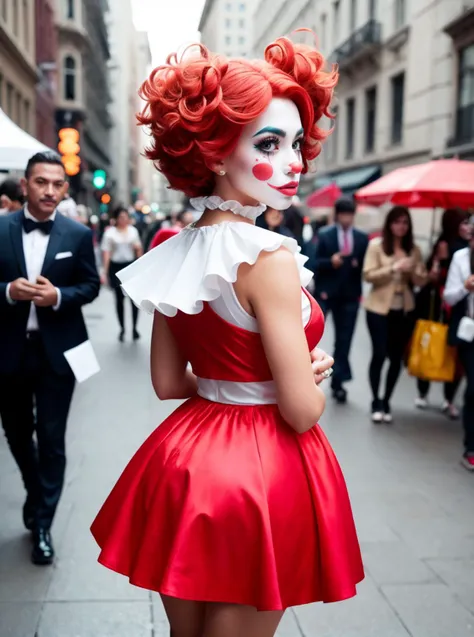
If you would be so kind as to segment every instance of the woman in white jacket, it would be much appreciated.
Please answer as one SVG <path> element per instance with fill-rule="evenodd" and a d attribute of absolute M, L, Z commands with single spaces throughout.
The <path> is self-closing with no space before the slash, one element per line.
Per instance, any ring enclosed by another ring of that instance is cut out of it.
<path fill-rule="evenodd" d="M 474 339 L 466 341 L 466 335 L 461 322 L 466 323 L 467 318 L 474 319 L 474 238 L 471 238 L 470 247 L 457 251 L 454 255 L 450 266 L 443 297 L 446 303 L 452 307 L 452 311 L 449 326 L 449 344 L 458 346 L 458 352 L 466 374 L 467 386 L 464 399 L 463 416 L 464 438 L 464 453 L 461 463 L 467 470 L 474 471 Z M 472 325 L 474 334 L 474 320 Z"/>

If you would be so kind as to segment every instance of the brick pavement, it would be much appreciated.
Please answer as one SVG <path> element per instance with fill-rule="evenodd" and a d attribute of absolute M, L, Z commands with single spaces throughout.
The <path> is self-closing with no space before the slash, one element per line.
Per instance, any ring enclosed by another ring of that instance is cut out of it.
<path fill-rule="evenodd" d="M 422 414 L 413 410 L 414 384 L 408 377 L 400 384 L 394 402 L 394 425 L 375 427 L 369 423 L 367 373 L 368 340 L 362 315 L 352 356 L 357 379 L 350 386 L 350 403 L 342 408 L 329 403 L 322 424 L 341 461 L 351 493 L 367 574 L 356 598 L 340 604 L 307 606 L 287 613 L 279 631 L 279 637 L 467 637 L 474 634 L 474 478 L 459 466 L 461 429 L 459 423 L 451 423 L 434 410 Z M 131 454 L 173 405 L 159 403 L 154 397 L 149 382 L 147 337 L 137 344 L 118 344 L 111 295 L 104 291 L 98 301 L 86 310 L 91 335 L 103 368 L 102 374 L 80 386 L 76 392 L 68 432 L 68 459 L 67 483 L 53 531 L 58 557 L 54 568 L 37 568 L 29 563 L 29 539 L 21 524 L 22 486 L 3 439 L 0 444 L 0 637 L 163 637 L 169 634 L 157 596 L 130 586 L 124 578 L 96 565 L 97 549 L 88 531 L 91 520 Z M 150 331 L 150 321 L 144 316 L 140 325 L 144 336 Z M 433 404 L 441 401 L 438 389 L 432 393 Z M 324 344 L 330 347 L 331 330 L 329 326 Z"/>

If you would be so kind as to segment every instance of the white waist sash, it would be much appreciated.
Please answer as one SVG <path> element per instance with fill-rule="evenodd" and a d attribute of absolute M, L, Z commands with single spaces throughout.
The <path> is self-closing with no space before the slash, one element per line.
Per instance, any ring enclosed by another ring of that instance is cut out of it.
<path fill-rule="evenodd" d="M 245 405 L 253 405 L 276 404 L 276 387 L 274 381 L 257 382 L 247 382 L 243 383 L 239 382 L 205 379 L 197 377 L 198 389 L 198 395 L 210 401 L 224 404 Z"/>

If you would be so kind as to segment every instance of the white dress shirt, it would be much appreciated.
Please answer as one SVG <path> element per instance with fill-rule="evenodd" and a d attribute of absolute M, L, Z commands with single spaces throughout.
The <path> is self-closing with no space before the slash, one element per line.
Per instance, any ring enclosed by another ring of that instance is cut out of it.
<path fill-rule="evenodd" d="M 48 234 L 44 234 L 41 230 L 34 230 L 27 234 L 23 228 L 22 232 L 23 248 L 28 280 L 30 283 L 36 283 L 38 277 L 41 273 L 50 237 Z M 39 328 L 35 304 L 31 302 L 29 316 L 27 324 L 27 331 L 37 331 Z M 24 211 L 25 218 L 29 219 L 36 223 L 39 221 L 30 214 L 26 205 Z M 53 309 L 56 310 L 60 307 L 61 301 L 61 295 L 60 290 L 56 287 L 57 295 L 57 302 Z M 11 304 L 16 303 L 11 299 L 10 292 L 10 283 L 6 289 L 7 301 Z M 47 219 L 54 221 L 57 212 L 55 212 Z"/>
<path fill-rule="evenodd" d="M 341 225 L 337 224 L 338 239 L 339 247 L 339 251 L 344 255 L 344 239 L 346 234 L 348 242 L 348 254 L 352 254 L 354 245 L 353 234 L 353 230 L 352 226 L 345 230 L 343 229 Z"/>
<path fill-rule="evenodd" d="M 469 295 L 465 287 L 465 282 L 471 274 L 470 253 L 470 248 L 465 248 L 455 252 L 452 259 L 449 269 L 443 296 L 446 303 L 452 307 Z"/>

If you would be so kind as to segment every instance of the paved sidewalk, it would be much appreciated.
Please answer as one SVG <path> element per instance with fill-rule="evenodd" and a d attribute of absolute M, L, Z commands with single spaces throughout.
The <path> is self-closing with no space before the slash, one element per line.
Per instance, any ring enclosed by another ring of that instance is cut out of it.
<path fill-rule="evenodd" d="M 284 637 L 467 637 L 474 634 L 474 478 L 459 466 L 461 434 L 460 424 L 450 422 L 436 411 L 418 412 L 413 411 L 414 383 L 407 377 L 400 383 L 394 403 L 394 425 L 375 427 L 369 423 L 369 394 L 366 380 L 369 348 L 364 320 L 361 314 L 352 356 L 356 378 L 350 387 L 350 404 L 341 408 L 329 402 L 322 424 L 344 468 L 352 498 L 367 574 L 357 597 L 342 604 L 314 605 L 287 612 L 278 634 Z M 142 342 L 118 344 L 111 293 L 104 291 L 97 302 L 86 310 L 91 336 L 102 366 L 101 374 L 77 388 L 68 430 L 68 458 L 67 483 L 53 531 L 58 557 L 54 568 L 37 568 L 29 563 L 29 538 L 21 525 L 21 508 L 24 496 L 19 477 L 2 437 L 0 439 L 0 637 L 163 637 L 169 633 L 157 596 L 130 586 L 126 580 L 96 564 L 98 550 L 89 533 L 89 524 L 129 458 L 149 433 L 175 405 L 159 403 L 151 390 L 148 367 L 148 336 L 151 324 L 148 317 L 141 317 Z M 434 404 L 442 402 L 438 387 L 431 398 Z M 323 343 L 330 349 L 330 325 Z"/>

